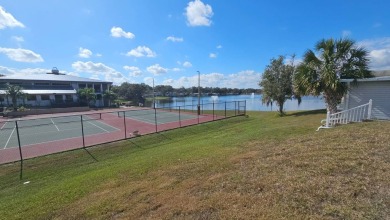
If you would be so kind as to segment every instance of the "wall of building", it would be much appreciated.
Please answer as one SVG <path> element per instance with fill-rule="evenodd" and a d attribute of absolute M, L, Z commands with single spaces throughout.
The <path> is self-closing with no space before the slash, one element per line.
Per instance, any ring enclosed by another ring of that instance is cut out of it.
<path fill-rule="evenodd" d="M 372 113 L 372 117 L 376 119 L 383 119 L 390 120 L 390 81 L 367 81 L 365 82 L 360 82 L 356 85 L 351 84 L 349 92 L 344 100 L 344 106 L 349 109 L 360 105 L 368 103 L 371 98 L 373 102 Z"/>

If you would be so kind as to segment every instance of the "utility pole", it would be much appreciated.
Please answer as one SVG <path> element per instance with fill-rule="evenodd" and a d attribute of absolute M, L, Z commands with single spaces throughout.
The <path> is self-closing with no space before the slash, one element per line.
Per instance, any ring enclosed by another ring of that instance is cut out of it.
<path fill-rule="evenodd" d="M 197 112 L 199 116 L 200 114 L 200 71 L 196 71 L 198 72 L 198 101 Z"/>

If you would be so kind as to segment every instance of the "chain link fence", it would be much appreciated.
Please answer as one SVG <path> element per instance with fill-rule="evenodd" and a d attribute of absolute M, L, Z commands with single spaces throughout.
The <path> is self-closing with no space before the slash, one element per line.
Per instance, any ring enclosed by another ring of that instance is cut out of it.
<path fill-rule="evenodd" d="M 20 162 L 20 178 L 22 178 L 24 160 L 27 159 L 55 153 L 77 149 L 84 149 L 89 153 L 87 148 L 93 146 L 117 141 L 188 126 L 214 121 L 246 114 L 246 101 L 233 101 L 231 102 L 205 103 L 198 105 L 181 105 L 158 108 L 127 108 L 123 110 L 107 112 L 103 112 L 78 115 L 71 115 L 55 117 L 20 120 L 12 120 L 0 122 L 0 164 L 15 162 Z"/>

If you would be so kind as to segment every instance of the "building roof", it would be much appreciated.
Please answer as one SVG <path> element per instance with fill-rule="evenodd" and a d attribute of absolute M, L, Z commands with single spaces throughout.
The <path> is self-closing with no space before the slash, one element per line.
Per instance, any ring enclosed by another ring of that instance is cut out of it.
<path fill-rule="evenodd" d="M 381 81 L 390 81 L 390 76 L 384 76 L 382 77 L 375 77 L 369 78 L 357 79 L 357 82 L 366 82 Z M 341 82 L 350 82 L 354 81 L 354 79 L 342 79 Z"/>
<path fill-rule="evenodd" d="M 74 82 L 101 83 L 111 83 L 113 82 L 99 80 L 86 78 L 75 76 L 69 75 L 65 75 L 45 74 L 36 74 L 32 75 L 26 75 L 22 76 L 18 75 L 7 75 L 0 77 L 0 81 L 16 80 L 27 81 L 63 81 Z"/>
<path fill-rule="evenodd" d="M 390 70 L 374 70 L 376 71 L 372 71 L 372 74 L 376 77 L 390 76 Z"/>
<path fill-rule="evenodd" d="M 73 89 L 71 90 L 22 90 L 24 93 L 33 95 L 42 94 L 76 94 L 77 92 L 77 91 Z M 0 94 L 6 94 L 6 90 L 0 90 Z"/>

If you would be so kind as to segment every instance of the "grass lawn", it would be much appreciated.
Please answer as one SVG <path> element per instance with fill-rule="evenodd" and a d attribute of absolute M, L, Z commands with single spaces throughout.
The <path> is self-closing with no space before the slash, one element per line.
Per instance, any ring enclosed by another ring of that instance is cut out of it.
<path fill-rule="evenodd" d="M 325 117 L 325 112 L 313 111 L 309 112 L 290 113 L 281 119 L 275 112 L 248 112 L 249 117 L 240 117 L 199 125 L 91 148 L 89 152 L 99 161 L 94 160 L 86 151 L 80 150 L 47 156 L 25 161 L 24 179 L 19 181 L 19 163 L 0 166 L 0 219 L 272 219 L 390 219 L 390 122 L 369 122 L 352 124 L 315 132 L 321 119 Z"/>

